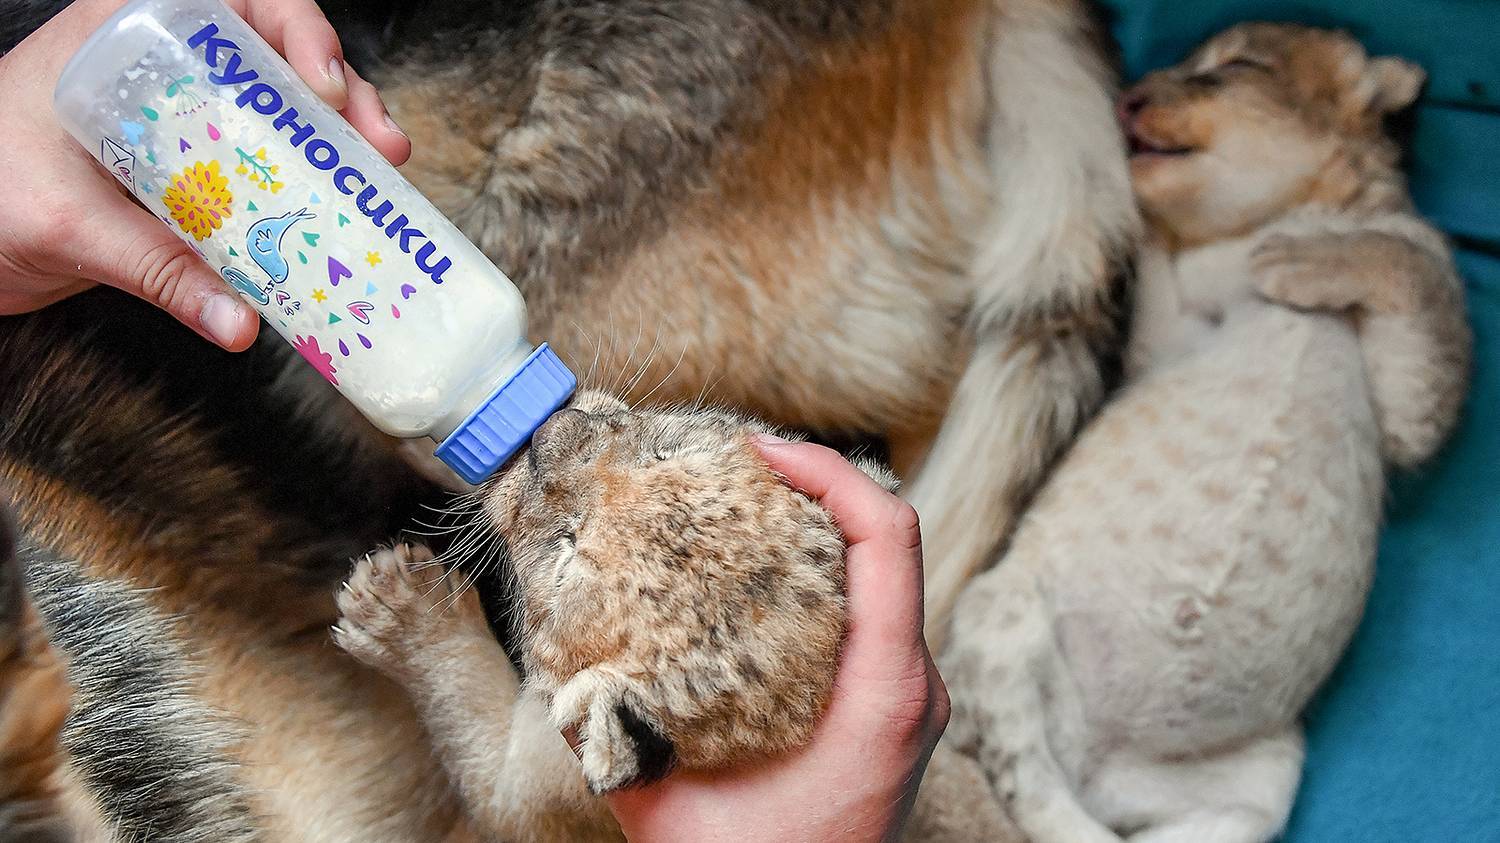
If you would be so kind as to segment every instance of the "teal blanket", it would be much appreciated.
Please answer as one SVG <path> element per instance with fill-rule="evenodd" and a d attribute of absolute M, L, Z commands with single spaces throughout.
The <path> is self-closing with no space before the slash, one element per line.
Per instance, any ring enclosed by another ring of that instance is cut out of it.
<path fill-rule="evenodd" d="M 1437 462 L 1421 475 L 1395 478 L 1370 606 L 1348 654 L 1307 715 L 1309 760 L 1287 838 L 1294 843 L 1500 842 L 1500 434 L 1500 209 L 1500 1 L 1483 0 L 1105 0 L 1129 77 L 1178 61 L 1204 37 L 1242 20 L 1289 20 L 1348 29 L 1376 52 L 1399 54 L 1423 64 L 1432 78 L 1417 117 L 1411 173 L 1414 194 L 1421 209 L 1455 238 L 1477 339 L 1475 383 L 1462 429 Z"/>

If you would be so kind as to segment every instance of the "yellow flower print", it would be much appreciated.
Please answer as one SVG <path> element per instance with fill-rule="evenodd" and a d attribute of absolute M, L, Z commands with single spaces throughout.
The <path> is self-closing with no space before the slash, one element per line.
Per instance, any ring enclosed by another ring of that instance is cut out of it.
<path fill-rule="evenodd" d="M 269 164 L 265 148 L 261 147 L 254 153 L 248 152 L 242 148 L 236 147 L 239 163 L 235 171 L 238 174 L 247 176 L 249 180 L 262 190 L 268 190 L 273 194 L 278 193 L 284 184 L 274 178 L 279 171 L 279 165 Z"/>
<path fill-rule="evenodd" d="M 223 219 L 231 215 L 232 194 L 229 189 L 227 177 L 220 174 L 218 161 L 206 163 L 198 162 L 171 178 L 161 198 L 170 215 L 184 232 L 191 234 L 198 242 L 209 237 L 223 225 Z"/>

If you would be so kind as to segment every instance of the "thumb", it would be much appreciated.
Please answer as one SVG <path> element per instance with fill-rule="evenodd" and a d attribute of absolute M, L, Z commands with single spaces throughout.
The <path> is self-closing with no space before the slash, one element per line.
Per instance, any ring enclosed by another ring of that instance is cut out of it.
<path fill-rule="evenodd" d="M 80 222 L 72 236 L 78 244 L 79 271 L 84 277 L 126 291 L 170 313 L 177 320 L 214 343 L 230 351 L 244 350 L 254 341 L 259 323 L 255 314 L 188 245 L 179 239 L 159 220 L 115 191 L 103 191 L 91 204 L 96 212 Z"/>

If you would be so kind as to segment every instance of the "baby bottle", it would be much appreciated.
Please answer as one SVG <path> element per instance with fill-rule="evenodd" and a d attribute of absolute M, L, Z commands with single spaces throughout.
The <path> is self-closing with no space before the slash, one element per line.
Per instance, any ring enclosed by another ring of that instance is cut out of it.
<path fill-rule="evenodd" d="M 495 471 L 571 395 L 577 381 L 545 344 L 535 349 L 527 341 L 524 299 L 508 279 L 339 115 L 314 94 L 266 42 L 220 0 L 133 0 L 94 33 L 65 67 L 53 99 L 57 118 L 136 198 L 219 272 L 300 354 L 379 428 L 401 438 L 428 436 L 439 442 L 436 454 L 468 482 L 478 483 Z"/>

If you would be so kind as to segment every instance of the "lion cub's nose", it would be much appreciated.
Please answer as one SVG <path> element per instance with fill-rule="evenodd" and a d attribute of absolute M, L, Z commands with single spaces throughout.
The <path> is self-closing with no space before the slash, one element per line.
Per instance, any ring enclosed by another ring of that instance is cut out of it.
<path fill-rule="evenodd" d="M 1150 94 L 1138 87 L 1125 92 L 1119 99 L 1116 106 L 1117 116 L 1122 125 L 1127 125 L 1150 103 Z"/>

